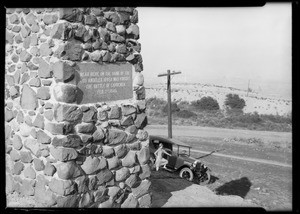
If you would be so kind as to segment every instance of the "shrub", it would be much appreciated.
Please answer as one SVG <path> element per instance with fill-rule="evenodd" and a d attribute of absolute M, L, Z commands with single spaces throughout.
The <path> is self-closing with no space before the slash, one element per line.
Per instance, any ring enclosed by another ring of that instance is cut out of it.
<path fill-rule="evenodd" d="M 164 100 L 160 98 L 152 97 L 146 100 L 146 102 L 147 108 L 154 109 L 161 109 L 162 106 L 166 105 L 167 102 Z"/>
<path fill-rule="evenodd" d="M 173 102 L 171 104 L 171 111 L 172 113 L 176 112 L 180 110 L 178 106 L 177 107 L 177 103 Z M 169 112 L 168 111 L 168 104 L 167 104 L 163 107 L 162 111 L 165 113 Z"/>
<path fill-rule="evenodd" d="M 195 117 L 198 115 L 193 112 L 186 110 L 181 110 L 177 112 L 176 115 L 181 118 L 188 118 Z"/>
<path fill-rule="evenodd" d="M 230 108 L 231 109 L 241 109 L 241 110 L 245 107 L 246 103 L 245 105 L 245 100 L 239 97 L 239 95 L 235 94 L 227 94 L 226 96 L 225 103 L 224 101 L 225 106 Z"/>
<path fill-rule="evenodd" d="M 258 113 L 256 112 L 253 113 L 239 114 L 232 114 L 228 117 L 226 119 L 231 122 L 234 123 L 238 123 L 240 127 L 241 126 L 245 127 L 245 125 L 243 124 L 259 123 L 263 121 L 260 117 Z"/>
<path fill-rule="evenodd" d="M 260 116 L 265 120 L 268 120 L 274 123 L 286 123 L 291 124 L 292 122 L 291 117 L 289 116 L 272 115 L 271 115 L 264 114 Z"/>
<path fill-rule="evenodd" d="M 193 100 L 191 104 L 195 107 L 199 108 L 201 110 L 219 110 L 220 108 L 218 103 L 217 100 L 216 100 L 209 96 L 205 97 L 203 97 L 199 100 L 194 101 Z"/>

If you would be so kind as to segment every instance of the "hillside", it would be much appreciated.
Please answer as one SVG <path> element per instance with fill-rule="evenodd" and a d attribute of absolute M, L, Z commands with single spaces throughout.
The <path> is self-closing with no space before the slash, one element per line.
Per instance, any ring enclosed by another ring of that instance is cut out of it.
<path fill-rule="evenodd" d="M 244 111 L 246 113 L 252 113 L 256 111 L 259 114 L 286 115 L 291 114 L 291 109 L 292 103 L 291 99 L 285 99 L 278 96 L 272 95 L 268 95 L 257 92 L 249 92 L 248 95 L 246 90 L 231 87 L 227 87 L 216 85 L 211 84 L 191 83 L 178 83 L 172 82 L 172 101 L 180 102 L 181 101 L 186 101 L 190 102 L 196 100 L 198 100 L 205 96 L 210 96 L 217 100 L 222 110 L 224 108 L 223 104 L 226 96 L 226 94 L 233 93 L 238 95 L 245 100 L 246 104 Z M 167 100 L 166 84 L 158 83 L 156 84 L 151 84 L 146 87 L 146 94 L 147 98 L 155 97 Z"/>

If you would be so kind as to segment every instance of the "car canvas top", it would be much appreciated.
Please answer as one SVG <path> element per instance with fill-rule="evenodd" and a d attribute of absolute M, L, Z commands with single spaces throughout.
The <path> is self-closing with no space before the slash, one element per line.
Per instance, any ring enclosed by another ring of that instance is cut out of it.
<path fill-rule="evenodd" d="M 177 145 L 187 147 L 192 148 L 192 146 L 188 145 L 177 139 L 172 138 L 168 138 L 157 136 L 150 135 L 150 139 L 155 139 L 165 141 L 174 145 Z"/>

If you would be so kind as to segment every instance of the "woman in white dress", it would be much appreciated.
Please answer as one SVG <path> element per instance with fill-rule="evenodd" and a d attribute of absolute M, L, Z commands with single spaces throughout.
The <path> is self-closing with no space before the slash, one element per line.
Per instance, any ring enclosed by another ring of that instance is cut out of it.
<path fill-rule="evenodd" d="M 155 153 L 156 159 L 155 163 L 156 167 L 156 171 L 158 171 L 159 167 L 163 165 L 165 169 L 167 162 L 168 164 L 168 160 L 167 160 L 162 157 L 163 153 L 169 156 L 171 156 L 171 154 L 167 153 L 163 148 L 163 144 L 161 143 L 160 142 L 159 147 L 155 152 L 154 155 Z"/>

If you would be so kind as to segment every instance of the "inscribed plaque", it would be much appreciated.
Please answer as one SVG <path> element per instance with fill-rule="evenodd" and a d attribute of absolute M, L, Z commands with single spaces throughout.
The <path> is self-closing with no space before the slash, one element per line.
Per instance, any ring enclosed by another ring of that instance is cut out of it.
<path fill-rule="evenodd" d="M 78 93 L 77 103 L 80 104 L 91 103 L 120 100 L 129 99 L 133 97 L 132 81 L 132 65 L 127 63 L 125 64 L 109 64 L 87 63 L 78 63 L 77 66 L 78 74 L 76 75 L 78 79 L 77 88 L 78 86 Z"/>

